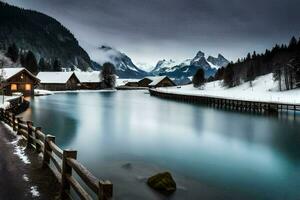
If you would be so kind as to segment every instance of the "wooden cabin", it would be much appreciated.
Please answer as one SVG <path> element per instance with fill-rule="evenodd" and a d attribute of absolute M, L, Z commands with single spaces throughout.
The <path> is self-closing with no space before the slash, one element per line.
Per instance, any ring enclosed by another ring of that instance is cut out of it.
<path fill-rule="evenodd" d="M 80 82 L 80 89 L 93 90 L 103 89 L 101 88 L 103 87 L 100 80 L 100 72 L 93 71 L 95 72 L 75 72 L 75 74 L 79 80 Z"/>
<path fill-rule="evenodd" d="M 176 86 L 176 85 L 169 77 L 165 76 L 149 76 L 144 78 L 139 81 L 138 80 L 139 87 L 153 87 L 151 88 L 160 87 L 165 87 Z"/>
<path fill-rule="evenodd" d="M 25 96 L 33 96 L 34 94 L 34 88 L 39 84 L 40 80 L 25 68 L 2 68 L 0 71 L 1 75 L 2 75 L 4 80 L 1 84 L 1 86 L 4 90 L 4 94 L 9 96 L 13 94 L 14 93 L 20 92 L 21 93 Z"/>
<path fill-rule="evenodd" d="M 146 77 L 144 78 L 139 81 L 138 82 L 138 86 L 141 87 L 148 87 L 149 85 L 153 80 L 149 77 Z"/>
<path fill-rule="evenodd" d="M 138 82 L 128 82 L 124 85 L 127 87 L 139 87 L 139 86 Z"/>
<path fill-rule="evenodd" d="M 74 72 L 39 72 L 37 76 L 40 80 L 40 83 L 38 87 L 40 89 L 48 90 L 53 91 L 75 90 L 81 89 L 80 88 L 80 82 Z"/>

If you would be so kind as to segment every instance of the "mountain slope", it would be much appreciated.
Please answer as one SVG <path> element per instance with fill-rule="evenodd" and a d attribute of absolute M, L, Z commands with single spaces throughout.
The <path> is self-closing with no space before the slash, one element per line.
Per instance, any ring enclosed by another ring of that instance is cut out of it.
<path fill-rule="evenodd" d="M 53 18 L 39 12 L 23 9 L 0 2 L 0 49 L 5 49 L 14 42 L 19 48 L 26 50 L 30 50 L 34 52 L 38 60 L 42 57 L 50 61 L 57 58 L 61 60 L 63 66 L 67 67 L 75 65 L 84 70 L 91 66 L 91 62 L 88 54 L 79 46 L 78 42 L 70 31 Z"/>
<path fill-rule="evenodd" d="M 107 46 L 101 46 L 100 48 L 99 46 L 97 53 L 97 57 L 94 61 L 100 65 L 102 65 L 106 62 L 110 62 L 114 64 L 115 66 L 117 75 L 121 78 L 140 78 L 144 77 L 148 75 L 148 73 L 140 69 L 136 66 L 134 65 L 132 61 L 126 54 L 122 53 L 115 49 L 111 47 Z"/>
<path fill-rule="evenodd" d="M 218 68 L 225 66 L 230 62 L 226 59 L 220 54 L 219 54 L 217 58 L 210 56 L 207 59 L 202 51 L 199 51 L 194 58 L 190 59 L 187 59 L 180 63 L 181 62 L 176 62 L 172 60 L 163 60 L 159 61 L 154 69 L 151 73 L 154 75 L 167 75 L 172 78 L 176 78 L 174 79 L 178 81 L 176 82 L 180 82 L 183 80 L 187 80 L 187 78 L 193 76 L 199 68 L 200 68 L 204 69 L 206 78 L 215 74 Z"/>

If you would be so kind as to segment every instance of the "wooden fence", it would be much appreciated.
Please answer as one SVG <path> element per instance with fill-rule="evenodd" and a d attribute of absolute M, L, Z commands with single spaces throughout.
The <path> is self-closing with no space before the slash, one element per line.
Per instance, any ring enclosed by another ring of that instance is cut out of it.
<path fill-rule="evenodd" d="M 182 94 L 178 94 L 162 92 L 154 89 L 149 89 L 150 95 L 155 96 L 160 98 L 169 99 L 186 102 L 191 103 L 197 103 L 206 105 L 211 106 L 216 108 L 225 109 L 235 110 L 248 112 L 263 113 L 263 112 L 268 113 L 276 113 L 286 111 L 292 111 L 295 113 L 300 111 L 300 104 L 294 104 L 274 102 L 252 101 L 248 100 L 244 100 L 224 98 L 211 96 L 197 96 Z"/>
<path fill-rule="evenodd" d="M 71 150 L 63 150 L 56 145 L 55 140 L 55 136 L 49 135 L 44 134 L 41 128 L 34 126 L 33 122 L 29 121 L 23 121 L 21 117 L 17 117 L 11 112 L 1 110 L 1 119 L 16 131 L 18 135 L 22 136 L 27 142 L 27 147 L 35 149 L 37 153 L 43 153 L 43 167 L 49 167 L 53 172 L 61 186 L 60 195 L 61 193 L 61 199 L 72 199 L 70 192 L 71 187 L 80 198 L 85 200 L 94 199 L 93 197 L 97 196 L 99 200 L 111 200 L 113 195 L 113 184 L 109 181 L 104 181 L 98 179 L 87 170 L 77 159 L 77 151 Z M 94 194 L 92 195 L 81 185 L 82 181 Z M 72 175 L 72 171 L 76 172 L 81 181 L 78 181 L 74 175 Z M 54 167 L 49 166 L 52 163 Z"/>

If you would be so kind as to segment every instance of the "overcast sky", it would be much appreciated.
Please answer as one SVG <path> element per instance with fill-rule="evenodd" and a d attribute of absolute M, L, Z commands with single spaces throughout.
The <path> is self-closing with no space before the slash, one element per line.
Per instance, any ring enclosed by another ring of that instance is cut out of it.
<path fill-rule="evenodd" d="M 300 37 L 300 14 L 299 10 L 300 0 L 6 0 L 6 2 L 22 7 L 40 11 L 54 17 L 73 32 L 81 44 L 93 58 L 97 56 L 93 50 L 98 45 L 105 44 L 114 47 L 127 54 L 136 63 L 142 62 L 152 64 L 163 58 L 180 60 L 193 57 L 199 49 L 214 57 L 219 53 L 232 60 L 244 56 L 247 52 L 255 50 L 259 52 L 271 47 L 276 43 L 287 43 L 292 36 Z"/>

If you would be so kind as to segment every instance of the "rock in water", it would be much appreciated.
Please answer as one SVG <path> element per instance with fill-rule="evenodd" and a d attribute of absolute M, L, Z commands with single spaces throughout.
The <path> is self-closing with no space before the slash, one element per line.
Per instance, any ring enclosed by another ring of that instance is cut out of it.
<path fill-rule="evenodd" d="M 148 178 L 147 183 L 150 187 L 156 190 L 166 194 L 170 194 L 174 192 L 176 189 L 176 184 L 172 176 L 169 172 L 163 172 L 165 173 L 160 173 Z"/>

